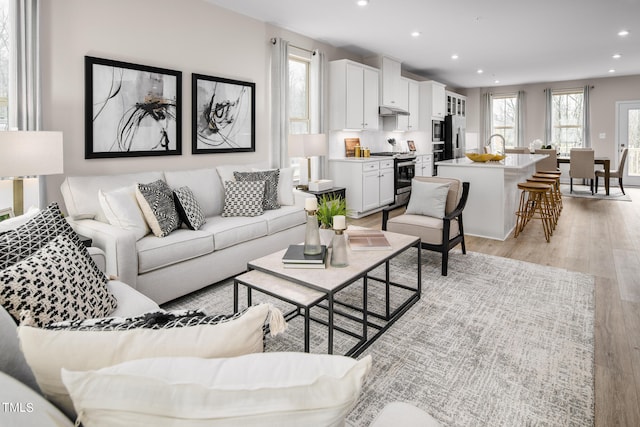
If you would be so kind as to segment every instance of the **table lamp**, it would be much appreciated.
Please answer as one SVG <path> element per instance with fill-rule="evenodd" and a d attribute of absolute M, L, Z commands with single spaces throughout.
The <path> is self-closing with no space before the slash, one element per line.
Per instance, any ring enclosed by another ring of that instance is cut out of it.
<path fill-rule="evenodd" d="M 24 208 L 23 177 L 39 175 L 63 174 L 63 143 L 62 132 L 40 131 L 0 131 L 0 177 L 13 177 L 13 207 L 15 216 L 23 214 Z"/>
<path fill-rule="evenodd" d="M 311 161 L 310 157 L 315 156 L 322 156 L 327 154 L 326 134 L 290 134 L 288 141 L 288 151 L 289 157 L 299 157 L 306 158 L 307 162 L 307 173 L 305 177 L 301 172 L 300 177 L 300 185 L 296 188 L 304 190 L 308 190 L 308 184 L 311 179 Z"/>

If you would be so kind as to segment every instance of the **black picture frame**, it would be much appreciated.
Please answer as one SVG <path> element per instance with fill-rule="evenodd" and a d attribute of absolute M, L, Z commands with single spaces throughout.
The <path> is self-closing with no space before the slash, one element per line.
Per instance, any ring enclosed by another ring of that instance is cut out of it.
<path fill-rule="evenodd" d="M 149 156 L 182 155 L 182 72 L 173 70 L 100 58 L 85 56 L 85 159 Z"/>
<path fill-rule="evenodd" d="M 255 152 L 255 83 L 198 74 L 193 73 L 192 78 L 192 154 L 222 153 L 237 152 Z"/>

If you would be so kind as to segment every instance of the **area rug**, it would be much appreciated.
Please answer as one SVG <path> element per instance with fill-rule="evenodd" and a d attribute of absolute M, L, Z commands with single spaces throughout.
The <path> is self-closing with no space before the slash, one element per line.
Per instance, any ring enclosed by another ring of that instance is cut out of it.
<path fill-rule="evenodd" d="M 423 252 L 423 290 L 421 300 L 363 353 L 373 355 L 373 367 L 357 405 L 347 418 L 348 425 L 367 426 L 387 403 L 394 401 L 408 402 L 428 412 L 445 426 L 517 426 L 534 425 L 589 426 L 594 424 L 594 386 L 593 382 L 594 332 L 594 280 L 592 276 L 551 267 L 475 253 L 452 252 L 449 262 L 449 276 L 440 276 L 440 258 L 436 254 Z M 226 313 L 232 309 L 232 282 L 225 282 L 167 304 L 165 309 L 202 308 L 210 312 Z M 300 351 L 302 343 L 302 322 L 297 318 L 292 320 L 286 333 L 265 339 L 265 351 Z M 416 251 L 401 255 L 392 265 L 392 279 L 411 281 L 415 274 Z M 316 324 L 311 331 L 312 352 L 326 352 L 324 327 Z M 350 346 L 349 337 L 336 334 L 337 353 L 344 346 Z M 342 298 L 355 298 L 358 293 L 355 287 Z M 374 304 L 378 291 L 374 288 L 369 291 Z"/>
<path fill-rule="evenodd" d="M 604 185 L 598 187 L 598 193 L 592 194 L 589 185 L 573 185 L 573 194 L 570 190 L 570 184 L 561 184 L 561 192 L 563 196 L 579 198 L 583 198 L 603 200 L 620 201 L 632 201 L 631 197 L 628 194 L 624 195 L 618 186 L 610 185 L 610 194 L 606 196 Z"/>

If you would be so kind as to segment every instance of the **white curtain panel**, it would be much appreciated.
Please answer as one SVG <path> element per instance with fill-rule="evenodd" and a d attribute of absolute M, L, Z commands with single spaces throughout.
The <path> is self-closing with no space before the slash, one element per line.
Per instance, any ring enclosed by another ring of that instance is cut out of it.
<path fill-rule="evenodd" d="M 280 38 L 274 38 L 270 40 L 272 44 L 271 57 L 271 87 L 272 109 L 272 143 L 271 147 L 272 151 L 272 167 L 280 168 L 289 166 L 289 160 L 287 152 L 287 142 L 289 130 L 288 110 L 287 105 L 288 96 L 289 68 L 288 64 L 289 46 L 289 42 Z"/>
<path fill-rule="evenodd" d="M 326 125 L 325 108 L 327 84 L 326 85 L 327 71 L 327 65 L 326 54 L 316 49 L 312 54 L 310 68 L 310 97 L 311 101 L 310 110 L 311 119 L 310 124 L 310 133 L 315 134 L 325 133 Z M 317 176 L 312 178 L 316 179 L 325 176 L 328 169 L 328 163 L 327 156 L 323 156 L 318 159 L 311 159 L 318 164 L 313 165 L 312 169 L 317 172 Z"/>
<path fill-rule="evenodd" d="M 525 104 L 526 106 L 525 91 L 520 90 L 522 91 L 518 91 L 517 96 L 516 122 L 517 128 L 516 142 L 518 147 L 529 146 L 525 142 Z"/>
<path fill-rule="evenodd" d="M 590 119 L 589 121 L 590 113 L 590 90 L 593 88 L 588 85 L 584 86 L 583 103 L 583 147 L 591 147 L 590 124 Z"/>
<path fill-rule="evenodd" d="M 543 91 L 545 91 L 545 128 L 544 141 L 545 145 L 551 144 L 552 140 L 552 91 L 549 87 Z"/>
<path fill-rule="evenodd" d="M 492 93 L 488 92 L 482 95 L 481 114 L 481 140 L 479 145 L 480 153 L 484 152 L 482 150 L 489 138 L 492 134 Z"/>

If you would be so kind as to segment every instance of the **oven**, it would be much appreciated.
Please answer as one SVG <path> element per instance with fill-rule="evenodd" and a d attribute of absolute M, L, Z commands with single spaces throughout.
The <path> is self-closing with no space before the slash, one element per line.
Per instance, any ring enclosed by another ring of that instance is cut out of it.
<path fill-rule="evenodd" d="M 411 184 L 412 180 L 415 176 L 416 166 L 416 160 L 414 156 L 413 158 L 395 158 L 394 161 L 395 166 L 394 179 L 394 187 L 396 196 L 411 191 Z"/>
<path fill-rule="evenodd" d="M 446 160 L 445 156 L 445 152 L 444 143 L 435 143 L 435 141 L 432 145 L 433 157 L 433 169 L 432 174 L 433 176 L 437 176 L 437 167 L 436 163 L 440 161 Z"/>
<path fill-rule="evenodd" d="M 436 120 L 432 120 L 432 141 L 435 142 L 440 141 L 444 141 L 444 121 Z"/>

